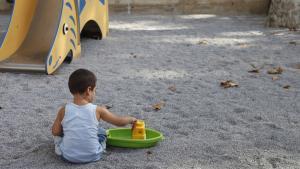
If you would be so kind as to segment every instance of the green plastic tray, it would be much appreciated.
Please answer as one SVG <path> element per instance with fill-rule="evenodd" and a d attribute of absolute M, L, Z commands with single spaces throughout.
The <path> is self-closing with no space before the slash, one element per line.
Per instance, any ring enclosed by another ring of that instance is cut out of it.
<path fill-rule="evenodd" d="M 131 128 L 117 128 L 115 129 L 110 129 L 106 131 L 108 136 L 107 143 L 109 145 L 118 147 L 129 148 L 146 148 L 151 147 L 156 145 L 156 143 L 164 139 L 162 133 L 152 129 L 146 128 L 146 140 L 134 139 L 131 138 L 132 136 Z"/>

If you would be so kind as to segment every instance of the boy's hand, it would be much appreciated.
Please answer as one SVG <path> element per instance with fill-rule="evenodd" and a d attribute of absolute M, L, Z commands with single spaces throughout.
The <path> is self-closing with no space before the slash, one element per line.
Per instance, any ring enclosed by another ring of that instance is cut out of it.
<path fill-rule="evenodd" d="M 130 124 L 132 124 L 132 126 L 131 130 L 133 130 L 136 124 L 137 120 L 136 118 L 132 117 L 131 116 L 132 119 L 130 120 L 132 120 Z"/>
<path fill-rule="evenodd" d="M 134 125 L 136 123 L 137 119 L 133 117 L 130 117 L 130 124 Z"/>

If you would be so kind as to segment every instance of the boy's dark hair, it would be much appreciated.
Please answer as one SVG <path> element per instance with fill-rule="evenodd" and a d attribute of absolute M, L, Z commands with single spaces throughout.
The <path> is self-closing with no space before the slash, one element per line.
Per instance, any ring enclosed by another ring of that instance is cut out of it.
<path fill-rule="evenodd" d="M 75 71 L 70 75 L 68 84 L 70 92 L 73 94 L 82 94 L 86 91 L 88 87 L 91 87 L 93 89 L 95 88 L 97 79 L 95 75 L 95 74 L 88 70 L 84 69 L 79 69 Z"/>

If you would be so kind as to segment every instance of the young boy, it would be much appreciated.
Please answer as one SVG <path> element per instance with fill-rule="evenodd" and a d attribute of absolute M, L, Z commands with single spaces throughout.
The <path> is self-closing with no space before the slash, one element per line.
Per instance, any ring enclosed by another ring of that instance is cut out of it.
<path fill-rule="evenodd" d="M 52 133 L 54 137 L 55 149 L 55 153 L 60 156 L 65 160 L 74 163 L 87 163 L 99 160 L 106 147 L 106 134 L 104 129 L 98 127 L 100 119 L 115 125 L 118 126 L 123 126 L 134 123 L 137 119 L 133 117 L 121 117 L 113 114 L 104 107 L 100 107 L 92 103 L 95 97 L 96 85 L 96 76 L 90 71 L 83 69 L 79 69 L 72 73 L 69 79 L 68 85 L 73 97 L 73 102 L 67 104 L 59 110 L 59 111 L 52 127 Z"/>

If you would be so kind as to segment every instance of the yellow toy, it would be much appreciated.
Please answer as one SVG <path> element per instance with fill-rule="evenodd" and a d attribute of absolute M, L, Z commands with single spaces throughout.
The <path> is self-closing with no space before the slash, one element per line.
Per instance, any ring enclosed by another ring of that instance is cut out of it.
<path fill-rule="evenodd" d="M 8 30 L 0 40 L 0 70 L 5 71 L 29 71 L 44 72 L 47 74 L 52 74 L 64 61 L 71 62 L 73 58 L 78 58 L 81 52 L 80 35 L 92 38 L 101 39 L 107 36 L 109 30 L 108 25 L 109 21 L 108 12 L 108 0 L 15 0 L 14 8 Z"/>
<path fill-rule="evenodd" d="M 138 121 L 134 124 L 132 131 L 132 139 L 143 139 L 145 140 L 146 138 L 145 125 L 144 121 L 140 120 L 136 120 Z"/>

